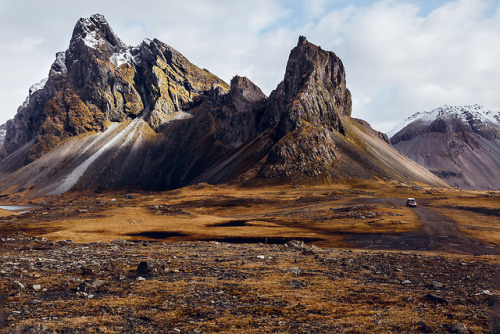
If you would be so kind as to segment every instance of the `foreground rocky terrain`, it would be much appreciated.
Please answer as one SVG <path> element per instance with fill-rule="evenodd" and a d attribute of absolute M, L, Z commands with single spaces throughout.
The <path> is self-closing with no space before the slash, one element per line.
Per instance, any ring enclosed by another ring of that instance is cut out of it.
<path fill-rule="evenodd" d="M 498 267 L 470 256 L 445 256 L 440 254 L 324 249 L 294 241 L 279 245 L 249 244 L 244 245 L 213 242 L 173 243 L 131 242 L 116 240 L 110 243 L 94 243 L 76 244 L 70 241 L 52 242 L 44 239 L 19 236 L 1 238 L 0 290 L 4 299 L 6 333 L 71 333 L 75 332 L 98 333 L 196 333 L 219 332 L 292 333 L 431 332 L 468 333 L 498 332 L 498 314 L 494 314 L 494 278 Z"/>
<path fill-rule="evenodd" d="M 7 333 L 157 333 L 209 333 L 213 332 L 288 333 L 497 333 L 500 314 L 498 299 L 499 285 L 500 205 L 498 192 L 460 191 L 400 183 L 382 183 L 354 180 L 350 183 L 322 186 L 243 188 L 202 184 L 162 193 L 70 193 L 63 196 L 41 198 L 27 194 L 1 195 L 3 204 L 34 204 L 31 211 L 19 214 L 0 210 L 0 294 L 4 303 L 0 308 L 0 323 Z M 420 206 L 415 209 L 404 207 L 404 198 L 415 196 Z"/>

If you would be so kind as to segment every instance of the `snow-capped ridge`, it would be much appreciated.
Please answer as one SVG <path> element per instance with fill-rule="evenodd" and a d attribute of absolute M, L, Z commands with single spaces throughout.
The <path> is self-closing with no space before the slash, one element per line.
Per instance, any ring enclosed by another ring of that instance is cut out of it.
<path fill-rule="evenodd" d="M 472 105 L 460 106 L 453 106 L 445 105 L 428 112 L 418 112 L 406 119 L 391 130 L 387 134 L 390 138 L 410 124 L 417 121 L 422 123 L 429 124 L 440 118 L 446 119 L 447 118 L 455 118 L 467 124 L 473 120 L 477 120 L 483 123 L 491 123 L 497 126 L 500 126 L 500 111 L 493 111 L 477 104 Z"/>

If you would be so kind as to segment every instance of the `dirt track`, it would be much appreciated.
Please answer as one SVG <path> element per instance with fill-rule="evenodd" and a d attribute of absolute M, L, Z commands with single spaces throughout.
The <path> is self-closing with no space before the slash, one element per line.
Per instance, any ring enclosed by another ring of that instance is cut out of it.
<path fill-rule="evenodd" d="M 420 231 L 405 233 L 383 234 L 354 234 L 348 238 L 349 241 L 366 248 L 405 250 L 438 250 L 447 251 L 453 253 L 488 255 L 498 254 L 498 251 L 477 241 L 464 236 L 459 230 L 455 222 L 439 214 L 430 208 L 424 206 L 420 206 L 414 209 L 422 222 L 424 228 Z M 386 202 L 391 205 L 400 206 L 404 205 L 404 199 L 388 198 L 386 199 L 371 199 L 365 202 L 371 203 L 376 202 Z"/>

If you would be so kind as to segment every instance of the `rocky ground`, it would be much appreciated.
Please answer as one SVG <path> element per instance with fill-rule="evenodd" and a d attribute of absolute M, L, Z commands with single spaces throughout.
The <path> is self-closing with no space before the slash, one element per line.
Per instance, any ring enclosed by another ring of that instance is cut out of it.
<path fill-rule="evenodd" d="M 0 309 L 0 325 L 6 333 L 72 333 L 76 332 L 103 333 L 207 333 L 211 332 L 288 333 L 358 333 L 376 332 L 399 333 L 437 332 L 470 333 L 499 332 L 499 315 L 494 293 L 498 285 L 498 267 L 477 256 L 443 254 L 426 252 L 370 251 L 319 248 L 294 241 L 279 245 L 253 244 L 234 244 L 214 242 L 187 242 L 171 243 L 116 240 L 110 243 L 94 243 L 78 244 L 69 240 L 56 242 L 34 237 L 12 235 L 0 238 L 0 292 L 3 305 Z"/>

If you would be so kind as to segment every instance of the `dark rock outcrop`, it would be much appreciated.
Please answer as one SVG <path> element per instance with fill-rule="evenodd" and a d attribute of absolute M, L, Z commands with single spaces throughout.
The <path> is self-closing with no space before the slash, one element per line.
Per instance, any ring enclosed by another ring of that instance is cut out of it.
<path fill-rule="evenodd" d="M 258 87 L 245 77 L 235 76 L 231 81 L 231 88 L 228 94 L 224 96 L 224 101 L 220 108 L 213 111 L 216 124 L 217 122 L 216 138 L 226 145 L 233 147 L 238 147 L 258 132 L 257 123 L 261 116 L 266 103 L 266 97 Z"/>
<path fill-rule="evenodd" d="M 270 96 L 268 106 L 260 124 L 261 129 L 277 125 L 277 135 L 281 137 L 305 124 L 310 124 L 323 127 L 343 133 L 344 131 L 340 117 L 345 116 L 350 116 L 352 104 L 350 91 L 346 88 L 345 72 L 342 62 L 333 52 L 324 51 L 319 47 L 308 42 L 305 37 L 301 36 L 297 45 L 291 52 L 287 65 L 284 79 Z"/>

